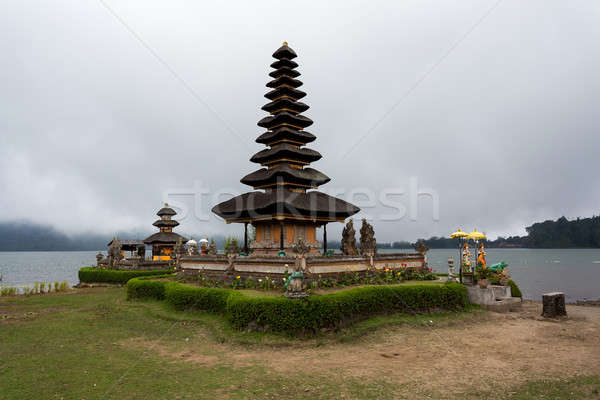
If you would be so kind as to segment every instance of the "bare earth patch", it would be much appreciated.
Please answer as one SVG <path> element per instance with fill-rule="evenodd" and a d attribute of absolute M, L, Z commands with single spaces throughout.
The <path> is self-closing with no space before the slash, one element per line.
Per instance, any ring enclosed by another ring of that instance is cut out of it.
<path fill-rule="evenodd" d="M 352 343 L 339 343 L 316 346 L 314 340 L 291 347 L 244 346 L 213 343 L 204 333 L 192 338 L 184 350 L 174 351 L 157 343 L 128 341 L 127 345 L 148 346 L 161 356 L 207 365 L 223 363 L 242 368 L 249 365 L 262 365 L 267 369 L 287 374 L 301 371 L 308 374 L 339 378 L 349 377 L 370 380 L 374 379 L 387 381 L 396 385 L 406 384 L 421 393 L 462 393 L 472 391 L 496 390 L 511 387 L 532 380 L 566 378 L 582 375 L 600 375 L 600 308 L 567 305 L 568 319 L 554 321 L 540 318 L 541 304 L 527 301 L 521 312 L 506 314 L 487 313 L 471 322 L 433 324 L 421 326 L 400 326 L 384 329 Z"/>

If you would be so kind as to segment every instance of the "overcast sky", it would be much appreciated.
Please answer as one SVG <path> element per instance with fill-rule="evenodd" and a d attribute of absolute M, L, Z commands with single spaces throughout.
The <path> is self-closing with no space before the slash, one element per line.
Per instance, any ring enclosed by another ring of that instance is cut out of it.
<path fill-rule="evenodd" d="M 333 179 L 320 189 L 356 203 L 373 222 L 378 241 L 406 240 L 477 228 L 491 235 L 525 234 L 524 227 L 541 219 L 598 215 L 600 191 L 600 1 L 339 1 L 240 1 L 216 2 L 90 0 L 84 1 L 4 0 L 1 7 L 0 64 L 0 220 L 25 219 L 54 226 L 72 234 L 81 232 L 150 231 L 156 212 L 166 197 L 183 212 L 181 232 L 209 234 L 242 231 L 210 215 L 215 193 L 249 191 L 238 179 L 259 167 L 248 159 L 262 147 L 253 140 L 264 131 L 255 124 L 262 117 L 272 53 L 285 41 L 297 52 L 306 103 L 312 106 L 305 114 L 315 122 L 308 130 L 318 137 L 310 146 L 323 154 L 323 159 L 312 165 Z M 410 205 L 411 177 L 421 192 L 434 192 L 439 199 L 439 219 L 431 195 L 418 196 L 416 210 Z M 403 218 L 388 218 L 397 211 L 379 201 L 401 203 L 406 212 Z M 211 192 L 194 198 L 176 193 Z M 335 238 L 342 225 L 337 223 L 329 238 Z"/>

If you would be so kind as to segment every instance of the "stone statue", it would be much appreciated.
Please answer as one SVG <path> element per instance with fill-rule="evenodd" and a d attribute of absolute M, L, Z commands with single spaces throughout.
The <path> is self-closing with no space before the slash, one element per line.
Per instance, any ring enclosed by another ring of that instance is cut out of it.
<path fill-rule="evenodd" d="M 226 275 L 233 275 L 235 271 L 235 266 L 234 264 L 238 254 L 238 252 L 231 252 L 226 254 L 228 262 L 228 265 L 226 269 Z"/>
<path fill-rule="evenodd" d="M 303 256 L 310 251 L 310 247 L 306 241 L 302 238 L 299 238 L 295 243 L 292 249 L 298 255 Z"/>
<path fill-rule="evenodd" d="M 211 255 L 217 255 L 217 247 L 215 241 L 214 243 L 214 239 L 211 238 L 211 240 L 208 249 L 208 254 Z"/>
<path fill-rule="evenodd" d="M 304 298 L 308 296 L 305 290 L 304 273 L 300 266 L 296 265 L 294 272 L 290 275 L 284 285 L 286 290 L 285 297 L 298 299 L 299 298 Z"/>
<path fill-rule="evenodd" d="M 102 262 L 104 259 L 104 257 L 102 253 L 100 251 L 96 256 L 97 262 L 97 266 L 100 267 L 101 267 Z"/>
<path fill-rule="evenodd" d="M 181 257 L 184 256 L 186 252 L 185 245 L 184 245 L 181 237 L 179 237 L 174 247 L 174 251 L 176 266 L 176 268 L 179 268 Z"/>
<path fill-rule="evenodd" d="M 239 254 L 240 250 L 239 246 L 238 246 L 236 241 L 231 241 L 226 247 L 224 250 L 226 255 L 234 254 L 235 255 Z"/>
<path fill-rule="evenodd" d="M 375 255 L 377 251 L 376 244 L 376 240 L 374 234 L 374 230 L 371 224 L 370 225 L 364 217 L 362 220 L 362 225 L 360 231 L 360 251 L 362 255 Z"/>
<path fill-rule="evenodd" d="M 296 261 L 296 269 L 300 269 L 302 271 L 308 271 L 306 263 L 306 253 L 310 252 L 310 247 L 306 241 L 302 238 L 299 238 L 295 243 L 292 248 L 295 253 Z"/>
<path fill-rule="evenodd" d="M 455 276 L 454 265 L 454 259 L 451 257 L 449 257 L 447 263 L 448 261 L 448 282 L 457 282 L 457 280 Z"/>
<path fill-rule="evenodd" d="M 108 254 L 108 267 L 111 269 L 118 269 L 119 262 L 123 259 L 122 248 L 121 242 L 116 236 L 111 243 L 109 247 Z"/>
<path fill-rule="evenodd" d="M 356 246 L 355 231 L 353 227 L 353 221 L 351 218 L 344 228 L 342 233 L 341 250 L 344 255 L 357 255 L 358 253 Z"/>
<path fill-rule="evenodd" d="M 418 241 L 414 248 L 418 253 L 425 254 L 428 252 L 429 248 L 421 239 L 420 241 Z"/>
<path fill-rule="evenodd" d="M 420 239 L 414 247 L 417 252 L 423 255 L 424 261 L 424 263 L 423 268 L 427 269 L 428 268 L 427 255 L 428 250 L 429 252 L 429 247 L 421 240 Z"/>

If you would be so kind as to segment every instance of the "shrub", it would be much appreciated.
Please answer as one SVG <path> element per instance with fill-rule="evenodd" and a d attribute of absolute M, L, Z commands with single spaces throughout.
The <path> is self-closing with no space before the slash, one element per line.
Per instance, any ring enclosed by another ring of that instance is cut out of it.
<path fill-rule="evenodd" d="M 389 313 L 423 313 L 442 310 L 459 310 L 468 305 L 467 287 L 454 283 L 439 285 L 390 286 L 370 286 L 346 290 L 330 294 L 313 296 L 300 300 L 282 297 L 249 297 L 237 290 L 208 288 L 188 286 L 173 282 L 148 278 L 131 279 L 127 284 L 128 298 L 150 298 L 164 299 L 178 310 L 195 309 L 224 315 L 234 328 L 243 329 L 252 325 L 276 332 L 297 333 L 316 332 L 323 328 L 333 328 L 355 320 L 375 315 Z"/>
<path fill-rule="evenodd" d="M 159 300 L 163 300 L 165 297 L 165 287 L 168 281 L 164 280 L 150 279 L 141 277 L 143 278 L 133 278 L 127 282 L 127 298 L 132 299 L 136 298 L 140 299 L 145 298 L 153 298 Z M 152 276 L 152 278 L 158 278 L 158 276 Z"/>
<path fill-rule="evenodd" d="M 3 296 L 14 296 L 18 294 L 18 288 L 16 287 L 5 286 L 0 288 L 0 295 Z"/>
<path fill-rule="evenodd" d="M 508 283 L 511 289 L 511 296 L 514 297 L 518 297 L 522 298 L 522 294 L 518 286 L 513 280 L 509 280 Z"/>
<path fill-rule="evenodd" d="M 80 282 L 91 283 L 120 283 L 125 284 L 129 280 L 137 277 L 159 275 L 169 274 L 173 272 L 172 270 L 159 270 L 137 271 L 115 270 L 107 270 L 94 267 L 84 267 L 79 270 L 78 274 Z"/>
<path fill-rule="evenodd" d="M 216 313 L 224 313 L 226 309 L 227 299 L 233 290 L 213 288 L 202 288 L 183 285 L 173 282 L 165 284 L 165 298 L 167 302 L 179 310 L 190 309 L 196 309 Z"/>

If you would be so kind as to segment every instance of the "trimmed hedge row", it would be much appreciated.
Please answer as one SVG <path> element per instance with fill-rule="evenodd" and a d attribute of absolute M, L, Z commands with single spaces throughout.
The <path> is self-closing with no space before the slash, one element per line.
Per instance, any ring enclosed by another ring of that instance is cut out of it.
<path fill-rule="evenodd" d="M 127 283 L 130 279 L 145 276 L 151 276 L 171 274 L 175 271 L 172 270 L 151 270 L 137 271 L 115 270 L 102 269 L 95 267 L 83 267 L 78 272 L 80 282 L 91 283 Z"/>
<path fill-rule="evenodd" d="M 196 309 L 224 315 L 234 328 L 243 329 L 249 326 L 263 327 L 271 331 L 288 333 L 315 332 L 323 328 L 332 328 L 360 318 L 387 313 L 423 313 L 440 310 L 451 311 L 464 309 L 468 304 L 467 288 L 455 282 L 439 285 L 389 286 L 367 286 L 324 295 L 314 295 L 302 300 L 295 300 L 282 297 L 249 297 L 236 290 L 195 287 L 183 285 L 172 281 L 160 281 L 140 278 L 130 280 L 127 284 L 128 298 L 153 298 L 166 301 L 177 309 Z"/>

